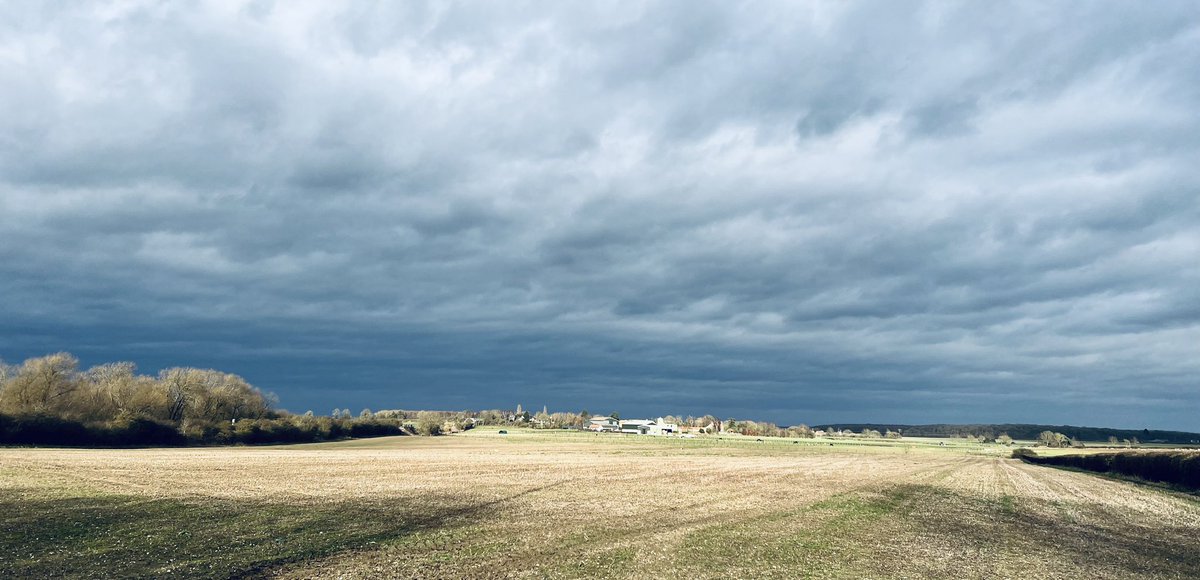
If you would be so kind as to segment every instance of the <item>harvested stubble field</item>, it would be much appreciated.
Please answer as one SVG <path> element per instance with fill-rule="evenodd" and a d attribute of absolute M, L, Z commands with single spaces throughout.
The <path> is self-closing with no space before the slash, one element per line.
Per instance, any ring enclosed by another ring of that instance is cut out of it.
<path fill-rule="evenodd" d="M 441 438 L 406 437 L 287 447 L 140 450 L 0 449 L 0 577 L 259 576 L 306 578 L 668 577 L 815 578 L 1195 578 L 1200 572 L 1200 501 L 1192 496 L 1086 474 L 1024 464 L 977 446 L 930 446 L 908 441 L 883 446 L 804 444 L 767 440 L 670 440 L 630 436 L 485 430 Z"/>

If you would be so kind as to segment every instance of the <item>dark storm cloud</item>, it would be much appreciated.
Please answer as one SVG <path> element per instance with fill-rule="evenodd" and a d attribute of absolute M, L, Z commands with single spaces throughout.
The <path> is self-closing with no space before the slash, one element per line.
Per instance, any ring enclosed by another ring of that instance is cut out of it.
<path fill-rule="evenodd" d="M 288 408 L 550 406 L 633 413 L 712 412 L 791 421 L 1043 421 L 1198 428 L 1200 316 L 1200 138 L 1200 12 L 1192 5 L 809 3 L 363 3 L 243 2 L 158 5 L 135 3 L 66 6 L 8 4 L 0 34 L 0 208 L 0 355 L 10 361 L 50 351 L 73 350 L 87 363 L 131 358 L 148 370 L 177 363 L 220 367 L 278 392 Z"/>

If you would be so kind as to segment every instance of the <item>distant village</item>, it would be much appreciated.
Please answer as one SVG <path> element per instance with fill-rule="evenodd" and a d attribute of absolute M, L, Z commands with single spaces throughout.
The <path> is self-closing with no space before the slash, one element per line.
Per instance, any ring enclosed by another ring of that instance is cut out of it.
<path fill-rule="evenodd" d="M 583 430 L 599 433 L 606 433 L 657 436 L 692 437 L 702 434 L 738 434 L 750 436 L 808 438 L 824 436 L 824 431 L 812 429 L 805 425 L 781 427 L 773 423 L 748 420 L 719 419 L 713 415 L 679 417 L 668 415 L 652 418 L 622 418 L 617 412 L 606 415 L 593 415 L 585 410 L 578 413 L 568 412 L 549 412 L 546 406 L 538 413 L 527 412 L 521 404 L 514 410 L 494 410 L 451 412 L 390 410 L 373 413 L 377 418 L 393 418 L 412 422 L 426 432 L 435 429 L 444 433 L 466 430 L 478 426 L 508 426 L 538 429 Z M 346 409 L 341 416 L 351 416 Z"/>
<path fill-rule="evenodd" d="M 566 412 L 550 412 L 544 406 L 541 412 L 529 413 L 519 404 L 515 410 L 496 410 L 449 412 L 388 410 L 375 413 L 376 418 L 390 417 L 427 425 L 422 431 L 427 431 L 435 424 L 440 432 L 455 432 L 485 425 L 523 427 L 537 429 L 584 430 L 591 432 L 655 436 L 692 437 L 702 434 L 738 434 L 752 436 L 807 438 L 826 436 L 826 431 L 812 429 L 805 425 L 782 427 L 772 423 L 748 420 L 720 419 L 712 415 L 680 417 L 669 415 L 652 418 L 623 418 L 617 413 L 606 415 L 592 415 L 585 410 L 578 413 Z M 342 415 L 350 416 L 348 410 Z"/>
<path fill-rule="evenodd" d="M 824 438 L 893 439 L 915 437 L 951 438 L 984 444 L 1014 445 L 1017 438 L 1002 428 L 1017 428 L 1016 434 L 1028 445 L 1051 447 L 1083 447 L 1086 440 L 1109 447 L 1139 447 L 1143 442 L 1125 431 L 1096 428 L 1058 427 L 1073 432 L 1069 436 L 1043 425 L 935 425 L 896 427 L 859 425 L 851 427 L 829 426 L 814 428 L 805 425 L 779 426 L 773 423 L 729 418 L 722 420 L 713 415 L 683 417 L 668 415 L 651 418 L 624 418 L 615 412 L 608 415 L 592 415 L 586 410 L 578 412 L 550 412 L 545 406 L 540 412 L 530 413 L 518 404 L 515 410 L 453 411 L 421 411 L 387 410 L 373 413 L 364 409 L 358 418 L 394 419 L 404 423 L 412 432 L 425 435 L 460 432 L 479 426 L 521 427 L 535 429 L 571 430 L 626 435 L 691 438 L 700 435 L 736 435 L 801 439 Z M 1171 443 L 1187 443 L 1195 434 L 1178 433 Z M 1166 438 L 1149 439 L 1150 434 L 1171 433 L 1145 431 L 1148 443 L 1167 443 Z M 348 409 L 334 411 L 334 418 L 352 418 Z"/>
<path fill-rule="evenodd" d="M 679 424 L 660 417 L 656 419 L 619 419 L 612 417 L 591 417 L 586 426 L 587 430 L 602 433 L 621 433 L 638 435 L 675 436 L 686 438 L 694 437 L 699 434 L 731 433 L 724 429 L 725 423 L 719 420 L 698 425 Z M 818 430 L 815 431 L 802 426 L 802 428 L 797 428 L 793 431 L 803 437 L 818 437 L 825 436 L 826 432 Z M 755 435 L 762 435 L 761 429 L 749 434 Z M 775 428 L 786 433 L 788 428 Z M 534 423 L 533 427 L 538 428 Z"/>

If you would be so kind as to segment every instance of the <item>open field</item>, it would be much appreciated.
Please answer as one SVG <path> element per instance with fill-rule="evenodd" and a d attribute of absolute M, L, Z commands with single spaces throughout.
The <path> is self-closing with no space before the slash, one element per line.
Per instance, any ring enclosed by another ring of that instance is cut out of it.
<path fill-rule="evenodd" d="M 0 449 L 0 577 L 257 576 L 298 578 L 357 577 L 697 577 L 1194 578 L 1200 568 L 1200 498 L 1091 475 L 1020 463 L 995 446 L 908 440 L 871 445 L 855 442 L 796 444 L 781 439 L 758 443 L 751 438 L 685 440 L 581 433 L 483 430 L 441 438 L 402 437 L 283 447 L 116 450 Z"/>

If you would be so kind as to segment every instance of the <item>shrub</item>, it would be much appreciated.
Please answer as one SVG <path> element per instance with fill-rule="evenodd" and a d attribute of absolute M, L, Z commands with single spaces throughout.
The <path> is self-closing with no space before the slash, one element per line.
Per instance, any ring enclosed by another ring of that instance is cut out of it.
<path fill-rule="evenodd" d="M 1038 458 L 1037 453 L 1027 448 L 1017 448 L 1012 451 L 1011 457 L 1015 459 L 1030 460 Z"/>
<path fill-rule="evenodd" d="M 349 432 L 351 437 L 360 438 L 399 435 L 405 435 L 406 433 L 400 423 L 395 421 L 375 420 L 368 421 L 358 421 L 351 424 Z"/>
<path fill-rule="evenodd" d="M 423 411 L 418 414 L 417 421 L 415 427 L 418 434 L 430 436 L 435 435 L 440 435 L 442 431 L 442 422 L 441 418 L 438 414 L 431 412 Z"/>
<path fill-rule="evenodd" d="M 187 421 L 179 425 L 145 417 L 121 416 L 106 423 L 87 424 L 46 414 L 19 415 L 13 416 L 0 414 L 0 445 L 43 445 L 89 447 L 122 447 L 200 445 L 211 444 L 256 444 L 313 442 L 351 437 L 359 438 L 409 434 L 397 420 L 357 420 L 321 418 L 302 418 L 285 415 L 277 418 L 245 419 L 232 423 Z"/>
<path fill-rule="evenodd" d="M 139 417 L 130 418 L 124 417 L 114 421 L 103 428 L 104 439 L 103 444 L 109 446 L 123 447 L 134 446 L 178 446 L 186 443 L 186 438 L 176 427 L 152 419 Z"/>
<path fill-rule="evenodd" d="M 46 414 L 27 414 L 11 416 L 0 415 L 0 443 L 15 445 L 35 445 L 92 446 L 100 444 L 100 436 L 81 423 Z"/>

